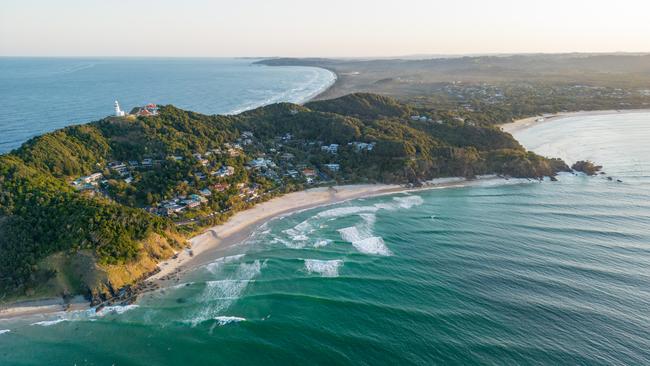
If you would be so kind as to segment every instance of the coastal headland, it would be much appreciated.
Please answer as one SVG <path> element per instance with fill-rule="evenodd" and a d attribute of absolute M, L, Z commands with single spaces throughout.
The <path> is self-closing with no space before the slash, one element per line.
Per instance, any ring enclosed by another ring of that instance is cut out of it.
<path fill-rule="evenodd" d="M 278 196 L 311 188 L 360 184 L 378 184 L 421 186 L 423 182 L 442 177 L 472 177 L 488 174 L 535 178 L 550 176 L 568 168 L 560 160 L 544 158 L 526 151 L 510 136 L 491 126 L 457 120 L 432 111 L 417 109 L 390 98 L 369 94 L 356 94 L 328 101 L 311 102 L 304 105 L 282 104 L 271 105 L 233 116 L 206 116 L 169 106 L 148 105 L 128 115 L 116 107 L 116 116 L 88 124 L 73 126 L 34 138 L 15 151 L 0 157 L 3 188 L 8 199 L 3 204 L 6 218 L 0 224 L 7 255 L 2 257 L 6 289 L 20 299 L 48 298 L 57 293 L 66 298 L 86 292 L 94 304 L 130 301 L 139 288 L 135 283 L 149 277 L 159 270 L 158 262 L 201 253 L 202 239 L 194 239 L 198 249 L 186 252 L 186 238 L 205 228 L 225 223 L 235 214 Z M 220 230 L 235 230 L 240 219 L 238 215 L 234 222 Z M 357 196 L 345 190 L 334 201 Z M 328 198 L 310 198 L 311 202 L 328 202 Z M 164 269 L 160 279 L 171 270 Z M 36 205 L 33 197 L 41 197 Z"/>
<path fill-rule="evenodd" d="M 560 84 L 575 76 L 559 73 L 521 79 L 521 74 L 502 72 L 490 76 L 478 69 L 457 80 L 450 79 L 453 70 L 473 65 L 499 65 L 517 70 L 533 56 L 497 58 L 485 57 L 419 61 L 266 60 L 267 66 L 292 64 L 325 68 L 337 74 L 335 84 L 305 105 L 280 103 L 229 116 L 207 116 L 169 106 L 151 106 L 153 112 L 110 117 L 87 124 L 72 126 L 33 138 L 11 153 L 0 156 L 0 184 L 5 195 L 0 204 L 0 240 L 5 253 L 0 260 L 5 310 L 17 315 L 22 304 L 28 314 L 40 308 L 39 303 L 18 301 L 45 299 L 43 311 L 78 305 L 78 295 L 83 294 L 95 304 L 132 301 L 136 293 L 176 282 L 179 275 L 211 259 L 219 250 L 245 240 L 261 223 L 297 211 L 367 196 L 393 193 L 422 186 L 438 178 L 467 179 L 488 175 L 537 179 L 570 169 L 562 160 L 539 156 L 520 145 L 510 133 L 547 120 L 577 114 L 560 112 L 566 110 L 594 110 L 586 113 L 618 113 L 617 109 L 644 108 L 649 100 L 641 85 L 632 83 L 623 88 L 614 81 L 598 79 L 599 72 L 583 74 L 574 83 L 586 81 L 603 83 L 598 87 Z M 550 58 L 568 65 L 609 60 L 608 56 Z M 619 60 L 634 69 L 644 57 L 625 56 Z M 456 181 L 433 183 L 434 188 L 462 184 Z M 50 300 L 54 295 L 64 297 L 66 301 Z M 345 94 L 335 99 L 322 99 Z M 358 93 L 368 91 L 384 94 Z"/>

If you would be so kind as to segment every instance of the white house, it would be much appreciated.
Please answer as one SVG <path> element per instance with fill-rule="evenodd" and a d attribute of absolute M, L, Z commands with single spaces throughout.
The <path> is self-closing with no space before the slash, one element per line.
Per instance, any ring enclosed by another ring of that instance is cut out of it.
<path fill-rule="evenodd" d="M 94 173 L 90 175 L 85 177 L 82 177 L 81 180 L 85 183 L 89 184 L 97 181 L 101 179 L 104 176 L 100 173 Z"/>
<path fill-rule="evenodd" d="M 329 144 L 331 145 L 327 145 L 321 146 L 321 150 L 332 154 L 336 154 L 338 151 L 339 145 L 337 144 Z"/>
<path fill-rule="evenodd" d="M 212 172 L 211 175 L 220 177 L 224 177 L 231 176 L 233 175 L 235 171 L 234 167 L 230 166 L 222 166 L 219 170 Z"/>
<path fill-rule="evenodd" d="M 275 163 L 272 160 L 268 159 L 261 158 L 257 158 L 248 163 L 250 166 L 254 168 L 262 168 L 275 167 Z"/>
<path fill-rule="evenodd" d="M 325 167 L 332 172 L 338 172 L 340 169 L 340 164 L 331 163 L 329 164 L 325 164 Z"/>

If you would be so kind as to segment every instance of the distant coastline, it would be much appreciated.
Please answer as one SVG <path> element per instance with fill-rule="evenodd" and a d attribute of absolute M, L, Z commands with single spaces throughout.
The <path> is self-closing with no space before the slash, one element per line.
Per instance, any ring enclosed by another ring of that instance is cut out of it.
<path fill-rule="evenodd" d="M 320 100 L 328 98 L 332 90 L 336 89 L 336 87 L 340 84 L 341 80 L 341 76 L 339 74 L 335 69 L 321 66 L 314 66 L 317 68 L 323 69 L 328 71 L 332 73 L 334 77 L 333 81 L 319 92 L 311 96 L 305 103 L 312 101 Z"/>
<path fill-rule="evenodd" d="M 0 110 L 3 116 L 0 129 L 4 133 L 0 137 L 0 153 L 6 153 L 17 148 L 28 139 L 61 128 L 87 121 L 94 121 L 111 114 L 114 100 L 118 100 L 125 109 L 149 103 L 171 104 L 208 115 L 235 114 L 265 105 L 281 102 L 304 103 L 318 97 L 334 84 L 336 75 L 317 67 L 264 68 L 251 66 L 252 59 L 133 58 L 1 58 L 0 63 L 0 82 L 4 87 L 0 94 L 4 102 Z M 111 83 L 103 83 L 104 78 L 110 79 Z M 166 82 L 167 78 L 174 79 L 173 83 Z M 35 105 L 31 100 L 39 100 Z"/>
<path fill-rule="evenodd" d="M 501 129 L 505 132 L 512 134 L 532 127 L 566 118 L 586 116 L 609 115 L 614 115 L 632 113 L 646 113 L 650 112 L 650 109 L 623 109 L 621 110 L 603 110 L 585 111 L 563 112 L 541 116 L 528 117 L 500 125 Z"/>
<path fill-rule="evenodd" d="M 311 67 L 326 70 L 334 75 L 334 79 L 332 83 L 313 95 L 306 101 L 302 104 L 312 101 L 314 101 L 334 98 L 340 96 L 335 92 L 344 81 L 343 76 L 335 67 L 331 67 L 324 63 L 319 62 L 315 59 L 313 63 L 306 59 L 297 59 L 292 62 L 285 62 L 283 58 L 267 58 L 265 59 L 259 59 L 252 64 L 257 65 L 262 65 L 270 67 L 281 67 L 294 66 Z"/>

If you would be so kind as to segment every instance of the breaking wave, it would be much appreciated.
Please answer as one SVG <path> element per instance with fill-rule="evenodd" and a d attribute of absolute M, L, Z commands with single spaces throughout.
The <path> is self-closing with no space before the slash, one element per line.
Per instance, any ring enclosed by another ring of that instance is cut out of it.
<path fill-rule="evenodd" d="M 236 255 L 228 256 L 220 258 L 206 265 L 205 264 L 206 271 L 207 270 L 213 274 L 217 274 L 221 267 L 225 264 L 237 261 L 244 257 L 246 255 L 244 254 L 240 254 Z"/>
<path fill-rule="evenodd" d="M 7 329 L 0 329 L 0 335 L 3 334 L 11 332 L 11 330 Z"/>
<path fill-rule="evenodd" d="M 92 308 L 83 310 L 72 311 L 60 316 L 56 319 L 46 320 L 33 323 L 30 325 L 46 326 L 44 327 L 55 325 L 63 322 L 76 321 L 95 321 L 97 318 L 109 315 L 119 315 L 139 307 L 138 305 L 132 304 L 128 305 L 123 305 L 107 306 L 97 311 L 96 308 Z"/>
<path fill-rule="evenodd" d="M 339 273 L 339 269 L 343 264 L 343 260 L 326 260 L 304 259 L 305 269 L 310 273 L 316 273 L 324 277 L 338 277 Z"/>
<path fill-rule="evenodd" d="M 332 241 L 329 239 L 319 239 L 313 244 L 314 248 L 319 248 L 324 247 L 331 243 Z"/>
<path fill-rule="evenodd" d="M 319 218 L 335 218 L 343 216 L 348 216 L 365 212 L 376 212 L 379 208 L 372 206 L 352 206 L 350 207 L 342 207 L 331 209 L 319 213 L 314 217 Z"/>
<path fill-rule="evenodd" d="M 59 319 L 43 321 L 36 322 L 31 324 L 32 326 L 36 325 L 43 326 L 49 326 L 57 324 L 63 322 L 70 320 L 68 319 L 61 318 Z"/>
<path fill-rule="evenodd" d="M 386 245 L 383 239 L 378 236 L 374 236 L 371 230 L 371 226 L 374 221 L 374 214 L 365 220 L 365 225 L 353 226 L 340 229 L 338 231 L 342 239 L 352 244 L 359 253 L 387 256 L 393 255 L 392 253 Z"/>
<path fill-rule="evenodd" d="M 424 201 L 422 197 L 415 195 L 409 195 L 407 196 L 393 197 L 393 202 L 378 203 L 373 206 L 378 209 L 391 210 L 389 211 L 400 209 L 409 209 L 413 207 L 418 206 L 424 203 Z"/>
<path fill-rule="evenodd" d="M 283 244 L 286 247 L 292 249 L 301 249 L 305 247 L 307 243 L 306 241 L 302 240 L 297 240 L 293 241 L 284 239 L 280 237 L 274 237 L 271 241 L 272 244 L 279 243 Z"/>
<path fill-rule="evenodd" d="M 246 319 L 241 317 L 231 316 L 218 316 L 214 318 L 219 326 L 223 326 L 234 322 L 239 322 L 246 321 Z"/>
<path fill-rule="evenodd" d="M 410 196 L 400 197 L 394 197 L 394 199 L 398 204 L 399 207 L 405 209 L 409 209 L 415 206 L 418 206 L 423 204 L 424 203 L 424 199 L 420 196 L 414 195 Z"/>
<path fill-rule="evenodd" d="M 260 274 L 262 269 L 266 263 L 256 260 L 251 263 L 241 263 L 235 272 L 229 278 L 221 280 L 209 281 L 205 283 L 205 288 L 199 297 L 199 301 L 205 304 L 188 322 L 193 326 L 207 320 L 216 318 L 223 311 L 229 308 L 241 295 L 251 281 Z"/>
<path fill-rule="evenodd" d="M 138 305 L 132 304 L 131 305 L 111 306 L 107 306 L 102 309 L 98 312 L 96 312 L 96 315 L 99 316 L 111 315 L 114 314 L 119 315 L 131 310 L 138 308 Z"/>
<path fill-rule="evenodd" d="M 366 254 L 372 254 L 374 255 L 389 256 L 393 254 L 385 244 L 383 238 L 379 237 L 371 237 L 365 239 L 352 242 L 352 245 L 360 252 Z"/>

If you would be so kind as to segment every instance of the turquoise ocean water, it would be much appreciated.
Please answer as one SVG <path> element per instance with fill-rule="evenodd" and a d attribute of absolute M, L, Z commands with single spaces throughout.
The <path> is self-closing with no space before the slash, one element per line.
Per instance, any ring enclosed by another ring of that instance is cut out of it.
<path fill-rule="evenodd" d="M 254 60 L 247 59 L 127 58 L 0 58 L 0 154 L 17 147 L 28 138 L 69 125 L 84 123 L 102 118 L 113 113 L 113 102 L 118 99 L 124 111 L 148 103 L 173 104 L 181 108 L 208 114 L 230 114 L 275 102 L 287 102 L 302 103 L 317 94 L 334 81 L 334 74 L 323 69 L 303 67 L 269 67 L 253 65 Z"/>
<path fill-rule="evenodd" d="M 217 259 L 182 278 L 177 286 L 148 295 L 132 306 L 106 309 L 100 315 L 85 312 L 0 322 L 0 365 L 220 365 L 224 364 L 393 365 L 467 364 L 626 365 L 650 364 L 650 143 L 650 113 L 578 117 L 546 123 L 515 135 L 524 145 L 540 152 L 573 161 L 587 157 L 601 163 L 611 179 L 564 174 L 558 182 L 518 180 L 484 182 L 474 186 L 414 192 L 357 200 L 299 213 L 262 225 L 248 241 L 217 253 Z"/>

